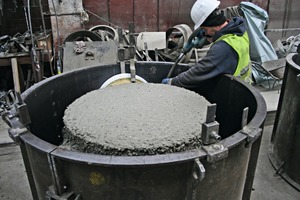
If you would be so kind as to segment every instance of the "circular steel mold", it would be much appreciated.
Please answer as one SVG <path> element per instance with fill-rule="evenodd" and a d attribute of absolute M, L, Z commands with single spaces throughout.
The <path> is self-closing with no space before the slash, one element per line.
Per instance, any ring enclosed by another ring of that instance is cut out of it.
<path fill-rule="evenodd" d="M 273 166 L 276 170 L 277 175 L 278 174 L 292 186 L 300 192 L 300 156 L 299 152 L 300 146 L 300 117 L 299 113 L 300 105 L 300 63 L 299 54 L 289 54 L 286 58 L 286 64 L 283 83 L 282 86 L 274 125 L 272 135 L 271 142 L 269 148 L 269 158 Z"/>
<path fill-rule="evenodd" d="M 11 129 L 9 131 L 11 135 L 15 135 L 15 140 L 19 141 L 34 200 L 44 198 L 45 194 L 61 196 L 71 192 L 85 199 L 126 199 L 220 199 L 249 199 L 251 192 L 260 144 L 262 130 L 266 114 L 266 105 L 262 96 L 254 89 L 231 76 L 225 75 L 211 82 L 207 91 L 197 87 L 195 91 L 202 95 L 212 103 L 217 103 L 216 119 L 220 124 L 220 134 L 223 139 L 216 145 L 201 147 L 183 152 L 149 156 L 108 156 L 83 153 L 65 150 L 58 147 L 62 140 L 61 133 L 63 125 L 62 118 L 66 107 L 77 98 L 92 90 L 99 89 L 102 84 L 112 76 L 120 73 L 120 66 L 115 64 L 80 69 L 51 77 L 36 84 L 22 94 L 22 98 L 26 104 L 32 122 L 25 127 L 17 116 L 10 118 Z M 136 62 L 136 74 L 144 78 L 148 83 L 159 83 L 165 77 L 174 63 L 146 62 Z M 217 150 L 228 150 L 227 157 L 214 162 L 214 156 L 218 157 Z M 188 65 L 179 64 L 174 71 L 175 75 L 188 69 Z M 248 118 L 243 118 L 243 110 L 248 107 Z M 130 67 L 126 64 L 126 72 L 130 72 Z M 241 126 L 242 122 L 246 122 L 243 130 Z M 17 131 L 23 131 L 18 136 Z"/>

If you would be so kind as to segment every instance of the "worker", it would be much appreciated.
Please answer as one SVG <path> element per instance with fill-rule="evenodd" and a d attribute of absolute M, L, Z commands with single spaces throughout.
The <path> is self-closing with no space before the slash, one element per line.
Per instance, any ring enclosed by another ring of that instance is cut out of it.
<path fill-rule="evenodd" d="M 246 28 L 246 23 L 244 19 L 239 17 L 234 17 L 231 19 L 226 19 L 223 11 L 219 9 L 220 1 L 214 0 L 197 0 L 194 4 L 191 10 L 191 18 L 195 24 L 194 29 L 198 31 L 204 31 L 206 37 L 208 41 L 212 42 L 212 44 L 206 55 L 199 61 L 193 65 L 186 71 L 181 73 L 177 77 L 163 79 L 162 83 L 173 85 L 190 89 L 202 87 L 207 85 L 207 81 L 217 78 L 223 74 L 231 74 L 237 77 L 239 77 L 247 83 L 251 83 L 251 66 L 249 48 L 249 40 Z"/>

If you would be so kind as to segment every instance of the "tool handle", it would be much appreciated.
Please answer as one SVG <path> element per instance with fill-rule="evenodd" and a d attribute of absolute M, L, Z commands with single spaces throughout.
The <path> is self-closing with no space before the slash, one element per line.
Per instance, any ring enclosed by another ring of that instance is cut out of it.
<path fill-rule="evenodd" d="M 184 53 L 181 53 L 178 58 L 177 58 L 175 62 L 171 68 L 167 76 L 167 78 L 171 78 L 172 75 L 174 70 L 177 65 L 182 59 L 185 55 Z"/>
<path fill-rule="evenodd" d="M 199 40 L 197 40 L 197 44 L 193 43 L 194 38 L 197 37 L 198 37 L 199 31 L 201 31 L 201 28 L 199 27 L 190 35 L 187 42 L 182 49 L 180 54 L 176 60 L 174 64 L 171 68 L 168 74 L 167 78 L 169 78 L 171 77 L 173 72 L 175 68 L 178 64 L 191 49 L 196 45 L 202 48 L 206 40 L 206 37 L 203 37 Z"/>

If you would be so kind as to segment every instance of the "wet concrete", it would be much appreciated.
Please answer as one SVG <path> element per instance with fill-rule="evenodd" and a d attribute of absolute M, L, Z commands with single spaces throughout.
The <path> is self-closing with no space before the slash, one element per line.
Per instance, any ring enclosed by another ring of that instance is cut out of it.
<path fill-rule="evenodd" d="M 177 152 L 190 149 L 200 145 L 201 126 L 205 121 L 206 117 L 207 107 L 210 103 L 203 97 L 191 91 L 182 88 L 160 84 L 125 84 L 117 86 L 109 87 L 90 92 L 74 101 L 65 111 L 65 115 L 63 119 L 65 124 L 64 133 L 64 143 L 62 147 L 69 147 L 75 150 L 91 153 L 97 153 L 105 155 L 148 155 L 159 154 L 169 152 Z"/>

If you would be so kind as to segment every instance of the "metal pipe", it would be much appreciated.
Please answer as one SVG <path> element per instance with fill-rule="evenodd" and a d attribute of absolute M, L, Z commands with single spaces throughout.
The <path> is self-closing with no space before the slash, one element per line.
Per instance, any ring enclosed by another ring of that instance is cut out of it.
<path fill-rule="evenodd" d="M 77 15 L 81 15 L 81 13 L 77 12 L 73 13 L 63 13 L 57 14 L 53 13 L 55 14 L 50 13 L 46 13 L 43 15 L 48 16 L 62 16 Z"/>
<path fill-rule="evenodd" d="M 60 36 L 59 32 L 58 21 L 57 14 L 54 2 L 52 1 L 54 0 L 51 0 L 53 7 L 53 8 L 55 15 L 56 25 L 57 35 L 58 41 L 57 39 L 58 45 L 58 54 L 57 67 L 57 71 L 59 75 L 61 73 L 61 69 L 60 67 L 62 66 L 60 51 L 61 46 L 60 41 Z"/>
<path fill-rule="evenodd" d="M 41 0 L 39 0 L 40 14 L 41 14 L 42 22 L 43 30 L 44 30 L 43 32 L 45 39 L 47 38 L 46 29 L 45 21 L 43 13 L 42 5 Z M 46 42 L 46 46 L 47 50 L 48 60 L 50 65 L 50 69 L 51 75 L 54 75 L 53 70 L 53 68 L 51 60 L 49 53 L 49 46 L 47 40 Z"/>
<path fill-rule="evenodd" d="M 290 31 L 300 31 L 300 28 L 286 28 L 284 29 L 265 29 L 264 32 L 275 32 Z"/>

